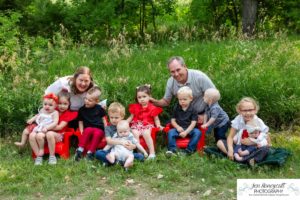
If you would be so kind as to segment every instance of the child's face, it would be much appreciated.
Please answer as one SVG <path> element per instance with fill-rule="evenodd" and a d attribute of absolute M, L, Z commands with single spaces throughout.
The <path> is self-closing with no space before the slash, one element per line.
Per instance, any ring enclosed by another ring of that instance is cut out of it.
<path fill-rule="evenodd" d="M 259 135 L 261 133 L 257 130 L 256 130 L 251 133 L 249 133 L 249 137 L 253 138 L 257 138 Z"/>
<path fill-rule="evenodd" d="M 257 111 L 255 107 L 256 106 L 252 104 L 254 103 L 249 102 L 245 102 L 241 104 L 239 110 L 238 110 L 240 115 L 241 114 L 245 122 L 251 121 L 254 117 L 256 115 Z"/>
<path fill-rule="evenodd" d="M 119 112 L 109 112 L 108 115 L 109 115 L 110 123 L 115 126 L 119 123 L 117 122 L 120 122 L 123 118 Z"/>
<path fill-rule="evenodd" d="M 177 95 L 179 103 L 182 108 L 188 108 L 193 99 L 189 94 L 181 93 Z"/>
<path fill-rule="evenodd" d="M 146 92 L 140 91 L 141 92 L 137 92 L 137 97 L 138 103 L 142 105 L 143 106 L 147 106 L 150 99 L 150 97 Z"/>
<path fill-rule="evenodd" d="M 129 126 L 125 126 L 123 127 L 118 127 L 117 131 L 119 136 L 122 137 L 127 137 L 129 134 L 130 133 L 129 129 L 130 131 Z"/>
<path fill-rule="evenodd" d="M 60 97 L 59 100 L 58 106 L 58 110 L 61 114 L 62 113 L 69 109 L 70 102 L 69 102 L 68 98 L 64 97 Z"/>
<path fill-rule="evenodd" d="M 87 91 L 88 88 L 91 82 L 91 80 L 90 75 L 86 74 L 81 74 L 76 78 L 75 83 L 75 85 L 78 91 L 82 93 Z"/>
<path fill-rule="evenodd" d="M 54 110 L 55 112 L 55 110 L 57 106 L 56 102 L 52 99 L 49 99 L 47 98 L 43 100 L 43 109 L 48 113 L 52 113 Z"/>
<path fill-rule="evenodd" d="M 95 106 L 98 102 L 98 99 L 92 94 L 87 94 L 84 101 L 85 101 L 85 105 L 87 108 L 91 108 Z"/>
<path fill-rule="evenodd" d="M 211 98 L 209 98 L 209 96 L 205 93 L 204 97 L 203 98 L 204 102 L 209 105 L 210 103 L 211 105 Z"/>

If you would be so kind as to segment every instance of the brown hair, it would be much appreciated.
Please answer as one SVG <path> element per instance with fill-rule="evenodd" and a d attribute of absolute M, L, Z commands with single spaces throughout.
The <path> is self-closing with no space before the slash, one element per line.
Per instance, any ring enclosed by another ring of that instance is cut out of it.
<path fill-rule="evenodd" d="M 76 94 L 80 93 L 76 87 L 76 79 L 77 79 L 79 75 L 84 74 L 86 74 L 90 76 L 90 80 L 91 80 L 89 87 L 88 86 L 87 91 L 94 86 L 91 70 L 87 67 L 86 66 L 82 66 L 78 68 L 71 79 L 70 79 L 69 83 L 71 87 L 71 91 L 75 94 Z"/>
<path fill-rule="evenodd" d="M 150 96 L 151 96 L 151 85 L 150 84 L 146 84 L 144 85 L 143 85 L 136 87 L 136 92 L 135 101 L 138 102 L 137 95 L 138 92 L 144 92 Z"/>

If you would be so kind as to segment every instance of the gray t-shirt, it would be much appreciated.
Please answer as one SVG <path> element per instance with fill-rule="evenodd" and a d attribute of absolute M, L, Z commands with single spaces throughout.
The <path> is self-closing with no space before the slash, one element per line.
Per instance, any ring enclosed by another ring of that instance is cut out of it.
<path fill-rule="evenodd" d="M 177 95 L 177 91 L 183 86 L 187 86 L 191 88 L 193 93 L 193 100 L 192 104 L 193 108 L 198 112 L 196 113 L 200 113 L 204 111 L 207 104 L 203 101 L 204 92 L 208 89 L 211 88 L 215 88 L 215 86 L 211 80 L 207 75 L 202 72 L 198 70 L 188 69 L 188 78 L 186 83 L 185 84 L 181 84 L 176 81 L 173 77 L 170 77 L 167 82 L 167 85 L 165 90 L 165 94 L 163 98 L 169 101 L 171 101 L 172 97 Z"/>
<path fill-rule="evenodd" d="M 116 126 L 112 125 L 108 126 L 106 126 L 105 129 L 105 137 L 111 137 L 112 138 L 115 134 L 117 131 L 117 130 Z"/>
<path fill-rule="evenodd" d="M 227 114 L 220 106 L 217 102 L 211 105 L 212 106 L 207 106 L 205 112 L 207 116 L 207 120 L 211 119 L 209 118 L 214 118 L 215 120 L 216 121 L 212 124 L 213 128 L 220 128 L 226 124 L 229 123 L 229 118 Z"/>

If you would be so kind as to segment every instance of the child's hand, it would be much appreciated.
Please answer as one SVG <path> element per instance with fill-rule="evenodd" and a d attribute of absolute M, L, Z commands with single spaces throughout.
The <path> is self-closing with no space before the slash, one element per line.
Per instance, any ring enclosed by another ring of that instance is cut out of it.
<path fill-rule="evenodd" d="M 186 131 L 182 131 L 184 132 L 179 133 L 179 136 L 183 138 L 185 138 L 186 137 L 188 133 Z"/>
<path fill-rule="evenodd" d="M 230 160 L 234 160 L 233 152 L 230 148 L 227 153 L 227 155 Z"/>
<path fill-rule="evenodd" d="M 42 130 L 43 133 L 46 133 L 48 131 L 47 128 L 44 127 Z"/>
<path fill-rule="evenodd" d="M 160 125 L 158 128 L 160 129 L 161 132 L 165 127 Z"/>
<path fill-rule="evenodd" d="M 31 124 L 34 122 L 31 120 L 27 120 L 26 123 L 30 125 Z"/>
<path fill-rule="evenodd" d="M 257 144 L 257 148 L 261 148 L 263 146 L 261 144 Z"/>
<path fill-rule="evenodd" d="M 201 124 L 201 128 L 206 129 L 208 128 L 207 124 L 203 124 L 202 126 Z"/>
<path fill-rule="evenodd" d="M 175 129 L 180 133 L 184 131 L 184 129 L 180 126 Z"/>
<path fill-rule="evenodd" d="M 144 152 L 144 157 L 147 158 L 148 157 L 148 153 L 146 152 Z"/>

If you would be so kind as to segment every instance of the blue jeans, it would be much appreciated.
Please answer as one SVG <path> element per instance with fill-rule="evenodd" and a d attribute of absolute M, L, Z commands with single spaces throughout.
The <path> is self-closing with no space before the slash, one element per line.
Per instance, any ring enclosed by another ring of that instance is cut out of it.
<path fill-rule="evenodd" d="M 186 136 L 191 138 L 188 145 L 186 149 L 188 152 L 192 153 L 196 151 L 196 148 L 199 140 L 201 136 L 201 132 L 199 129 L 195 128 Z M 176 138 L 180 138 L 178 131 L 174 128 L 168 132 L 168 150 L 171 151 L 175 152 L 177 147 L 176 146 Z"/>
<path fill-rule="evenodd" d="M 206 132 L 207 134 L 211 133 L 212 129 L 214 132 L 215 142 L 217 142 L 219 140 L 226 140 L 226 133 L 228 130 L 228 129 L 230 126 L 229 122 L 227 123 L 223 126 L 219 128 L 214 128 L 213 126 L 209 126 L 207 131 Z"/>
<path fill-rule="evenodd" d="M 105 164 L 111 165 L 106 158 L 106 155 L 111 151 L 109 150 L 97 150 L 95 154 L 95 158 L 102 162 L 103 163 L 107 163 Z M 134 153 L 134 159 L 140 161 L 144 161 L 144 155 L 140 153 Z"/>

